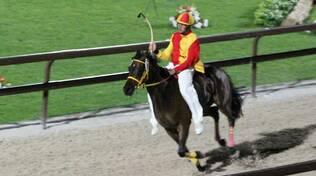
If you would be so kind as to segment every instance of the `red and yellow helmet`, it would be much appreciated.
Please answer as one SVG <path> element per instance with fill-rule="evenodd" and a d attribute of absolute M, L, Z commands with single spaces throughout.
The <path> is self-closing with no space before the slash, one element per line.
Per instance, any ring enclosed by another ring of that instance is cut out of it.
<path fill-rule="evenodd" d="M 177 22 L 184 25 L 193 25 L 195 22 L 193 17 L 189 12 L 185 12 L 181 14 L 177 17 Z"/>

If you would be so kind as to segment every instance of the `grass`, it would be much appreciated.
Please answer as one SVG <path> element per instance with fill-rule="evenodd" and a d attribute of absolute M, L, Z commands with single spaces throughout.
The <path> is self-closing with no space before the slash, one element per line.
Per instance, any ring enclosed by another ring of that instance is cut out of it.
<path fill-rule="evenodd" d="M 136 17 L 139 12 L 144 10 L 148 1 L 142 0 L 125 1 L 121 0 L 92 0 L 88 1 L 80 0 L 55 1 L 45 0 L 30 0 L 26 1 L 0 0 L 0 57 L 5 56 L 79 48 L 106 46 L 149 41 L 149 33 L 146 23 Z M 123 105 L 127 105 L 146 101 L 145 91 L 141 90 L 131 98 L 125 97 L 122 92 L 124 81 L 88 86 L 51 91 L 49 103 L 49 115 L 53 116 Z M 253 30 L 259 28 L 253 24 L 254 12 L 258 6 L 260 0 L 211 1 L 207 0 L 194 1 L 202 16 L 210 20 L 210 27 L 202 30 L 194 30 L 199 36 Z M 54 63 L 52 71 L 52 80 L 66 79 L 71 78 L 126 71 L 133 53 L 93 57 L 58 61 Z M 313 56 L 258 64 L 258 84 L 266 84 L 316 78 L 316 63 Z M 23 120 L 39 119 L 41 106 L 41 92 L 0 97 L 0 123 L 12 123 Z M 259 54 L 314 47 L 316 43 L 315 34 L 297 33 L 270 37 L 264 37 L 260 42 Z M 209 61 L 241 57 L 251 55 L 252 40 L 246 39 L 236 41 L 215 43 L 203 45 L 201 56 L 204 61 Z M 168 17 L 175 14 L 175 10 L 178 5 L 188 1 L 181 0 L 163 0 L 156 1 L 159 12 L 158 16 L 151 5 L 145 12 L 154 27 L 155 40 L 166 40 L 175 29 L 169 24 Z M 39 82 L 43 81 L 45 63 L 34 63 L 30 64 L 16 65 L 0 67 L 0 74 L 5 76 L 13 85 L 18 85 Z M 250 69 L 248 65 L 229 68 L 225 68 L 237 86 L 250 86 Z M 316 11 L 314 10 L 307 22 L 315 21 L 316 17 Z"/>

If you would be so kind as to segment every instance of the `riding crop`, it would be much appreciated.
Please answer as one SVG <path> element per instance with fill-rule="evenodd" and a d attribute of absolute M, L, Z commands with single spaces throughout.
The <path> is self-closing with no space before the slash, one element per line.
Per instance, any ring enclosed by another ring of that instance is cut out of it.
<path fill-rule="evenodd" d="M 150 42 L 153 43 L 154 39 L 153 34 L 153 30 L 150 22 L 146 16 L 141 12 L 140 12 L 137 17 L 139 17 L 137 18 L 143 17 L 148 25 L 150 30 L 151 39 Z M 151 51 L 150 51 L 151 53 L 153 52 Z"/>

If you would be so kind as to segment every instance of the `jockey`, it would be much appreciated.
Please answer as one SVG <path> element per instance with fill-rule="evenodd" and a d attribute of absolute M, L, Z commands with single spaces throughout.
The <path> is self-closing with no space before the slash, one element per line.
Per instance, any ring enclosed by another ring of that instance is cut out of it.
<path fill-rule="evenodd" d="M 203 131 L 203 108 L 199 102 L 198 95 L 193 85 L 193 76 L 195 71 L 199 72 L 204 73 L 204 66 L 202 62 L 199 57 L 200 51 L 200 44 L 197 38 L 196 34 L 191 31 L 191 27 L 194 23 L 194 19 L 190 13 L 186 12 L 180 14 L 177 19 L 178 31 L 172 34 L 169 45 L 165 50 L 161 51 L 157 50 L 154 42 L 149 44 L 149 50 L 155 53 L 158 59 L 167 60 L 171 61 L 167 67 L 171 75 L 176 74 L 178 75 L 178 80 L 180 92 L 192 113 L 192 119 L 195 126 L 195 130 L 196 134 L 201 134 Z M 153 126 L 152 134 L 156 133 L 158 129 L 153 125 L 157 124 L 155 117 L 152 112 L 152 119 L 150 120 Z M 151 101 L 149 96 L 149 98 L 149 104 Z"/>

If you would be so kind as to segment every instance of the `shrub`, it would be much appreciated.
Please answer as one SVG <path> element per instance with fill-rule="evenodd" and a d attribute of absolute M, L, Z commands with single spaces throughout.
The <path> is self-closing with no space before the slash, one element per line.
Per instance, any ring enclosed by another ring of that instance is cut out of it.
<path fill-rule="evenodd" d="M 299 0 L 264 0 L 259 6 L 255 13 L 255 24 L 270 27 L 279 26 L 282 22 L 293 9 Z"/>

